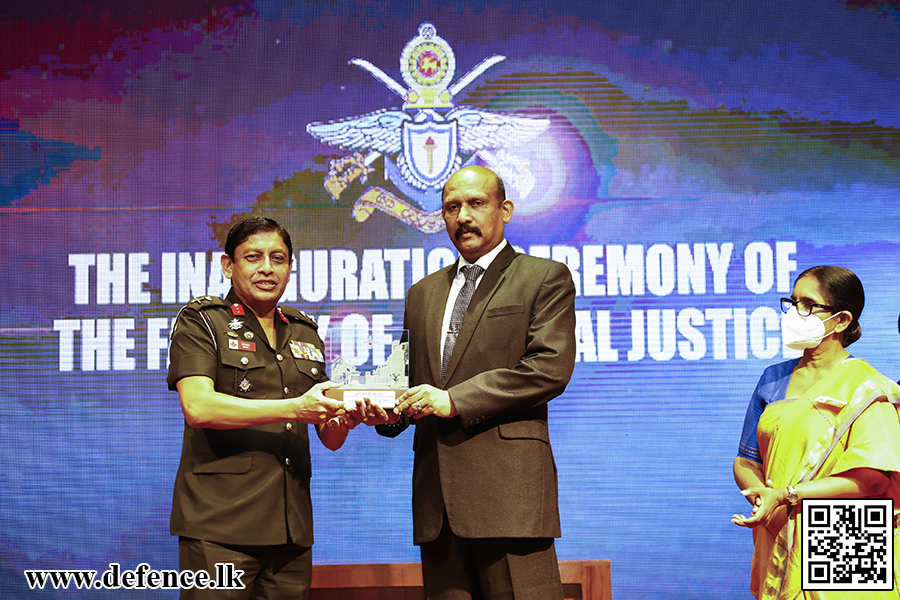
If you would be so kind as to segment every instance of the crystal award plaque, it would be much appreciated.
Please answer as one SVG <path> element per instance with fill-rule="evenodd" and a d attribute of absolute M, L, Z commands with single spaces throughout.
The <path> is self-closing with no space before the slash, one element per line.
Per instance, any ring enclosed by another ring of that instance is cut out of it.
<path fill-rule="evenodd" d="M 394 408 L 397 398 L 409 388 L 409 374 L 408 331 L 404 329 L 380 328 L 371 333 L 366 322 L 362 328 L 342 327 L 328 330 L 326 346 L 326 360 L 329 367 L 329 379 L 342 387 L 327 390 L 327 396 L 346 403 L 351 403 L 368 398 L 371 402 L 387 409 Z"/>

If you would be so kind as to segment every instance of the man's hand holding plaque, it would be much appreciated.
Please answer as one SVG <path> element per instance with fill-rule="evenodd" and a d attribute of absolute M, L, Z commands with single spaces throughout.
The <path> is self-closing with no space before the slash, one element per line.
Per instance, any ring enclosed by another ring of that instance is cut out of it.
<path fill-rule="evenodd" d="M 397 406 L 393 408 L 393 413 L 398 416 L 405 412 L 411 419 L 416 419 L 433 414 L 442 418 L 451 418 L 458 414 L 448 391 L 424 384 L 410 389 L 398 398 Z"/>

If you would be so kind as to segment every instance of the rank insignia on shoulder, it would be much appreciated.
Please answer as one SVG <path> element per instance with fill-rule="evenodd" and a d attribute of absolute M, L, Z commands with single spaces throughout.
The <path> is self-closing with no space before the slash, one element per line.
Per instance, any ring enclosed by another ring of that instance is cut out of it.
<path fill-rule="evenodd" d="M 198 296 L 193 298 L 188 302 L 188 306 L 195 305 L 200 309 L 204 309 L 226 305 L 223 299 L 218 296 L 205 295 L 203 296 Z"/>
<path fill-rule="evenodd" d="M 284 306 L 286 307 L 279 307 L 278 312 L 282 319 L 286 323 L 290 323 L 289 319 L 295 322 L 300 322 L 310 326 L 318 330 L 318 325 L 312 317 L 305 313 L 293 307 Z"/>

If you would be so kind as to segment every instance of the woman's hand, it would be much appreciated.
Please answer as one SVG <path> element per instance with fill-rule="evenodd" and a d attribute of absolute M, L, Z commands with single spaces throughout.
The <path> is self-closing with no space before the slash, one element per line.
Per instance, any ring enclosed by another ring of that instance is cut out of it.
<path fill-rule="evenodd" d="M 750 518 L 740 513 L 732 517 L 732 523 L 740 526 L 753 528 L 759 525 L 769 525 L 777 515 L 786 498 L 786 490 L 782 488 L 775 489 L 771 480 L 766 480 L 766 487 L 753 487 L 740 491 L 746 497 L 753 507 Z"/>

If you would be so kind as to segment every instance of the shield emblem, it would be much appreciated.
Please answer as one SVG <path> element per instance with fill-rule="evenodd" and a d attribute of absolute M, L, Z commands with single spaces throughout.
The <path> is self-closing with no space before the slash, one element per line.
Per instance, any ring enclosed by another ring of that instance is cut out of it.
<path fill-rule="evenodd" d="M 402 124 L 402 144 L 404 157 L 411 170 L 413 176 L 428 186 L 436 186 L 449 176 L 455 161 L 458 147 L 457 126 L 456 121 L 418 123 L 407 121 Z"/>

